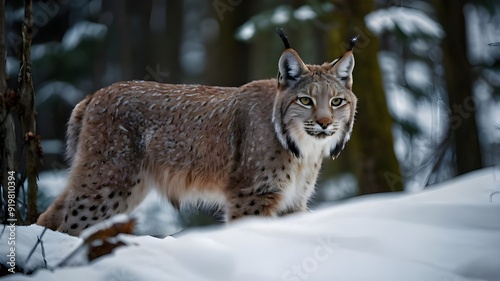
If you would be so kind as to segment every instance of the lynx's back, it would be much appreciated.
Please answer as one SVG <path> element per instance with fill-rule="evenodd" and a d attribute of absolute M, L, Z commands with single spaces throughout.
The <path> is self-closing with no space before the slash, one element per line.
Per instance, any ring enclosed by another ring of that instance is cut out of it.
<path fill-rule="evenodd" d="M 128 157 L 135 160 L 134 169 L 141 172 L 136 181 L 144 181 L 157 186 L 168 186 L 168 189 L 160 189 L 175 206 L 179 207 L 181 196 L 188 201 L 206 201 L 199 195 L 210 189 L 214 193 L 222 193 L 221 187 L 226 186 L 229 180 L 228 176 L 235 165 L 234 161 L 240 144 L 244 128 L 266 123 L 263 119 L 271 119 L 272 104 L 264 105 L 268 109 L 255 107 L 274 97 L 271 85 L 275 85 L 276 81 L 266 80 L 251 83 L 241 88 L 210 87 L 195 85 L 170 85 L 151 82 L 131 82 L 119 83 L 96 93 L 87 110 L 85 122 L 94 128 L 102 127 L 109 128 L 96 134 L 96 130 L 89 130 L 89 135 L 81 134 L 86 141 L 81 149 L 87 154 L 104 143 L 113 143 L 111 147 L 103 148 L 96 153 L 104 153 L 115 166 L 122 159 Z M 272 126 L 259 126 L 262 134 L 272 133 Z M 222 194 L 211 194 L 220 202 L 225 200 Z M 245 123 L 249 112 L 254 122 Z M 125 161 L 123 169 L 129 169 L 130 163 Z M 249 107 L 254 109 L 246 112 Z"/>
<path fill-rule="evenodd" d="M 344 147 L 352 129 L 357 98 L 351 91 L 354 60 L 350 51 L 334 62 L 321 65 L 305 65 L 294 50 L 286 49 L 280 59 L 278 79 L 260 80 L 235 88 L 194 85 L 173 85 L 141 81 L 121 82 L 100 90 L 88 97 L 74 108 L 68 127 L 68 157 L 71 162 L 69 181 L 65 191 L 39 219 L 38 224 L 76 235 L 82 230 L 115 214 L 131 212 L 141 201 L 153 186 L 178 209 L 185 205 L 219 207 L 225 214 L 225 220 L 230 221 L 246 215 L 277 216 L 307 209 L 307 202 L 312 195 L 323 157 L 336 157 Z"/>

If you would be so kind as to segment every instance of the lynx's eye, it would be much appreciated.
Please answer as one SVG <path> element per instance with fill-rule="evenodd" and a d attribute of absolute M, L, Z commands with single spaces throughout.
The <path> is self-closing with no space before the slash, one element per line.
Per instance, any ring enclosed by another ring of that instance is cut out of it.
<path fill-rule="evenodd" d="M 298 100 L 302 105 L 309 107 L 313 105 L 313 102 L 311 98 L 307 97 L 299 97 Z"/>
<path fill-rule="evenodd" d="M 338 107 L 344 104 L 345 100 L 346 99 L 340 98 L 333 98 L 331 101 L 331 105 L 334 107 Z"/>

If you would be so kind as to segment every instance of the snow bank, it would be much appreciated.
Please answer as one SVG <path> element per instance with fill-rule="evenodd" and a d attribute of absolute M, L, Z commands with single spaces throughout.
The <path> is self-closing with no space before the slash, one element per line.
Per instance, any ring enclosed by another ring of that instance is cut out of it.
<path fill-rule="evenodd" d="M 16 265 L 21 266 L 25 271 L 30 272 L 34 270 L 45 266 L 45 262 L 42 257 L 42 251 L 40 245 L 35 249 L 30 259 L 27 259 L 30 253 L 36 244 L 38 239 L 42 234 L 44 228 L 37 225 L 29 226 L 15 226 L 15 243 L 8 244 L 10 231 L 8 227 L 2 229 L 0 239 L 0 266 L 10 268 L 6 264 L 9 259 L 6 252 L 11 247 L 15 247 Z M 62 233 L 47 230 L 42 239 L 48 269 L 54 267 L 64 260 L 65 256 L 75 250 L 81 242 L 81 238 L 72 237 Z M 17 273 L 12 280 L 18 280 L 19 276 Z"/>
<path fill-rule="evenodd" d="M 53 272 L 39 269 L 33 276 L 11 275 L 4 280 L 85 280 L 218 280 L 324 280 L 445 281 L 500 280 L 500 194 L 494 193 L 500 190 L 500 169 L 489 168 L 466 175 L 417 194 L 365 196 L 335 207 L 329 207 L 315 212 L 278 219 L 250 218 L 225 226 L 215 227 L 209 230 L 192 230 L 175 238 L 159 239 L 147 236 L 138 237 L 123 235 L 122 239 L 130 245 L 118 248 L 110 255 L 98 259 L 86 266 L 57 269 Z M 19 242 L 32 244 L 42 229 L 35 226 L 17 228 L 19 237 L 32 237 Z M 55 256 L 48 247 L 51 242 L 45 241 L 47 260 Z M 56 233 L 47 233 L 46 238 L 64 236 Z M 77 238 L 67 238 L 77 242 Z"/>

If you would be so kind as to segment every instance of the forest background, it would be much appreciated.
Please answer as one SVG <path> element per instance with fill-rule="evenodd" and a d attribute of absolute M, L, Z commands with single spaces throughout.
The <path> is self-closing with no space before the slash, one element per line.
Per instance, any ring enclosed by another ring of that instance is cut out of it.
<path fill-rule="evenodd" d="M 37 168 L 41 178 L 69 168 L 64 156 L 66 124 L 72 109 L 86 95 L 115 82 L 126 80 L 149 80 L 165 83 L 190 83 L 223 86 L 239 86 L 256 79 L 276 77 L 278 59 L 284 47 L 275 31 L 276 27 L 284 27 L 293 48 L 297 50 L 306 63 L 318 64 L 335 59 L 344 52 L 352 35 L 360 36 L 354 52 L 356 60 L 353 91 L 359 99 L 357 115 L 351 141 L 339 158 L 324 165 L 313 205 L 329 202 L 363 194 L 403 190 L 414 191 L 470 171 L 500 163 L 500 29 L 500 3 L 492 0 L 468 1 L 463 0 L 403 1 L 374 0 L 364 1 L 335 0 L 331 1 L 195 0 L 176 1 L 162 0 L 129 1 L 75 0 L 33 1 L 33 21 L 31 51 L 31 67 L 36 109 L 36 131 L 43 154 L 36 152 Z M 8 104 L 8 89 L 20 90 L 19 75 L 23 41 L 21 32 L 24 19 L 24 1 L 2 1 L 5 33 L 2 40 L 6 51 L 5 72 L 1 87 L 2 97 L 1 116 L 2 188 L 6 186 L 6 174 L 10 168 L 17 171 L 16 184 L 20 187 L 27 186 L 29 166 L 26 160 L 27 150 L 23 149 L 22 116 Z M 8 114 L 12 117 L 17 145 L 14 156 L 13 169 L 6 164 L 5 126 Z M 28 223 L 49 204 L 51 197 L 41 188 L 38 193 L 39 205 L 33 215 L 20 218 Z M 19 187 L 19 208 L 27 214 L 28 192 Z M 3 211 L 7 208 L 6 188 L 3 188 Z"/>

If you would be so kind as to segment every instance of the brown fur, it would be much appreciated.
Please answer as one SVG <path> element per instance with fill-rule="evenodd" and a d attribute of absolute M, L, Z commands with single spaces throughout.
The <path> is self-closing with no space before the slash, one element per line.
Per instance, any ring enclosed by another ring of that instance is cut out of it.
<path fill-rule="evenodd" d="M 349 51 L 339 62 L 320 65 L 304 65 L 294 50 L 286 49 L 279 61 L 280 75 L 278 79 L 254 81 L 238 88 L 212 87 L 196 85 L 173 85 L 142 81 L 122 82 L 100 90 L 77 105 L 72 114 L 68 128 L 68 158 L 72 161 L 67 189 L 38 220 L 38 224 L 76 235 L 86 228 L 115 214 L 129 212 L 139 204 L 153 185 L 178 208 L 188 204 L 216 206 L 222 207 L 227 221 L 247 215 L 276 216 L 307 209 L 307 202 L 313 192 L 324 154 L 335 158 L 346 144 L 352 127 L 357 100 L 351 91 L 353 59 Z M 305 106 L 299 99 L 306 94 L 315 105 Z M 343 104 L 338 107 L 330 105 L 335 97 L 343 97 Z M 341 76 L 346 67 L 348 76 Z"/>

